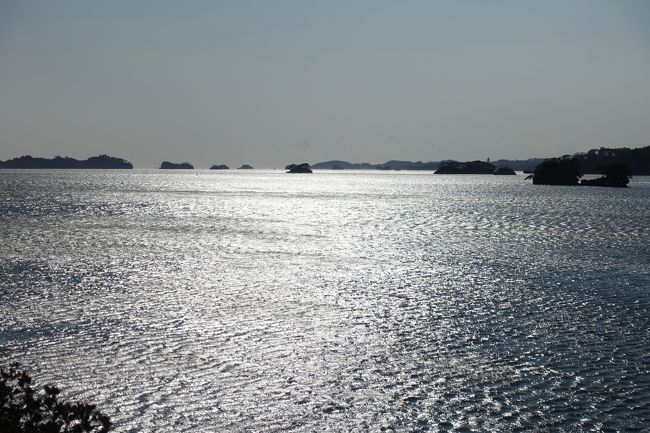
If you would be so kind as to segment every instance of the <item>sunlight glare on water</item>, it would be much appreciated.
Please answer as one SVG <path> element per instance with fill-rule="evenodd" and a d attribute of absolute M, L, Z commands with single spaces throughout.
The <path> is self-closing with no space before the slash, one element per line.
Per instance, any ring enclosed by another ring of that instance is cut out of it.
<path fill-rule="evenodd" d="M 450 176 L 401 172 L 325 171 L 311 175 L 288 175 L 281 171 L 22 171 L 0 172 L 0 362 L 21 361 L 39 381 L 60 384 L 67 397 L 93 401 L 112 418 L 117 432 L 218 430 L 223 431 L 512 431 L 643 430 L 650 421 L 650 179 L 637 177 L 628 189 L 533 186 L 521 176 Z"/>

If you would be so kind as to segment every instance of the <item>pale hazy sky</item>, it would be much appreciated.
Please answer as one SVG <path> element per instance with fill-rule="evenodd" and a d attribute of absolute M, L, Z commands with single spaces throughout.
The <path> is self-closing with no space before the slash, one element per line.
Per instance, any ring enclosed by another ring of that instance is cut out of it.
<path fill-rule="evenodd" d="M 522 158 L 566 154 L 601 146 L 634 147 L 650 144 L 650 0 L 434 1 L 244 1 L 50 1 L 0 0 L 0 160 L 22 155 L 67 155 L 83 158 L 101 153 L 124 157 L 140 167 L 155 167 L 163 160 L 188 161 L 203 169 L 213 163 L 275 167 L 294 162 L 340 159 L 358 161 Z"/>

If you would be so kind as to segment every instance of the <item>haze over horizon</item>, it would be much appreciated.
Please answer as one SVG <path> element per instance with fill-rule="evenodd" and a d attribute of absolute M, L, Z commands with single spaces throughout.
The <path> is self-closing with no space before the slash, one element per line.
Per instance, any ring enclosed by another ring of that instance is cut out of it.
<path fill-rule="evenodd" d="M 118 1 L 91 3 L 76 0 L 64 2 L 8 1 L 0 5 L 0 161 L 23 155 L 88 157 L 104 153 L 128 159 L 138 167 L 155 167 L 163 160 L 192 162 L 199 169 L 219 162 L 235 167 L 247 162 L 257 167 L 280 167 L 290 162 L 335 160 L 378 163 L 393 159 L 413 160 L 524 159 L 574 153 L 598 147 L 638 147 L 650 144 L 650 3 L 639 0 L 621 2 L 600 0 L 484 3 L 465 1 L 418 2 L 358 1 L 347 2 L 255 1 L 223 2 Z"/>

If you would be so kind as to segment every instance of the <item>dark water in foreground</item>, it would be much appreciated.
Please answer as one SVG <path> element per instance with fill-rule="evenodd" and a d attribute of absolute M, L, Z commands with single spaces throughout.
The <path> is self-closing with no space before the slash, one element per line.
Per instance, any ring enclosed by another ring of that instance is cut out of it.
<path fill-rule="evenodd" d="M 54 382 L 65 388 L 68 397 L 94 401 L 114 419 L 115 431 L 542 431 L 648 431 L 650 423 L 650 178 L 637 178 L 627 190 L 595 188 L 532 186 L 521 177 L 435 176 L 429 173 L 325 172 L 308 175 L 286 175 L 278 171 L 216 172 L 5 171 L 0 171 L 0 364 L 18 360 L 30 367 L 39 382 Z"/>

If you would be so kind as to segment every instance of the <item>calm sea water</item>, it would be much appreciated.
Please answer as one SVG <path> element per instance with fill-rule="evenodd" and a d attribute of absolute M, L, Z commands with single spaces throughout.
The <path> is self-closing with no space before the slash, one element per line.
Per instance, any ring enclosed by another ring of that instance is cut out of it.
<path fill-rule="evenodd" d="M 0 365 L 20 360 L 40 382 L 63 386 L 66 397 L 93 401 L 115 421 L 115 431 L 494 431 L 649 431 L 650 421 L 650 178 L 637 178 L 628 189 L 533 186 L 522 177 L 452 176 L 399 172 L 322 172 L 311 175 L 288 175 L 280 171 L 179 172 L 137 171 L 0 171 Z"/>

